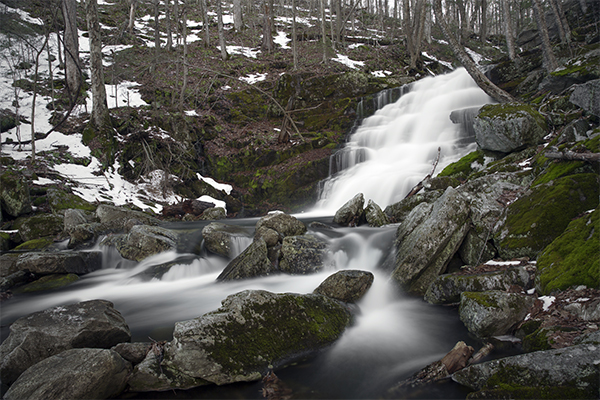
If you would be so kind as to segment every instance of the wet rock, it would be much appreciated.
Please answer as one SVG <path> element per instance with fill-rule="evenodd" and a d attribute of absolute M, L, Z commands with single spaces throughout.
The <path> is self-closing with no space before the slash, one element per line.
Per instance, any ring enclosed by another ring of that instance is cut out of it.
<path fill-rule="evenodd" d="M 143 212 L 131 210 L 121 207 L 111 206 L 113 205 L 100 204 L 96 210 L 96 215 L 100 222 L 106 230 L 111 230 L 116 232 L 120 231 L 124 231 L 124 226 L 127 221 L 131 219 L 136 219 L 140 221 L 145 225 L 150 225 L 155 226 L 160 224 L 161 221 Z"/>
<path fill-rule="evenodd" d="M 75 229 L 78 225 L 85 224 L 92 222 L 93 216 L 83 210 L 77 209 L 65 209 L 64 212 L 64 223 L 63 227 L 65 232 L 70 233 Z"/>
<path fill-rule="evenodd" d="M 468 200 L 455 189 L 449 187 L 440 198 L 432 206 L 424 203 L 419 204 L 399 227 L 396 234 L 395 244 L 396 252 L 395 267 L 391 277 L 399 286 L 412 293 L 424 295 L 428 287 L 438 276 L 444 272 L 449 261 L 458 249 L 469 229 L 468 220 L 469 213 Z"/>
<path fill-rule="evenodd" d="M 356 226 L 360 224 L 362 218 L 364 213 L 363 209 L 364 201 L 364 195 L 360 193 L 350 200 L 337 210 L 332 221 L 342 226 Z"/>
<path fill-rule="evenodd" d="M 422 203 L 433 204 L 443 193 L 442 189 L 438 191 L 430 191 L 416 194 L 416 195 L 406 198 L 385 208 L 384 212 L 388 217 L 391 222 L 403 222 L 405 218 L 409 215 L 413 208 Z"/>
<path fill-rule="evenodd" d="M 96 206 L 86 201 L 79 196 L 72 193 L 68 193 L 62 190 L 54 188 L 48 188 L 46 197 L 48 202 L 54 213 L 59 213 L 68 209 L 78 209 L 92 212 L 96 210 Z"/>
<path fill-rule="evenodd" d="M 473 126 L 475 117 L 479 114 L 480 107 L 472 107 L 464 109 L 456 110 L 451 112 L 449 117 L 451 121 L 455 124 L 460 124 L 464 132 L 464 137 L 469 138 L 475 138 L 475 131 Z"/>
<path fill-rule="evenodd" d="M 594 288 L 600 288 L 600 272 L 598 267 L 599 263 L 598 258 L 594 256 L 600 254 L 600 234 L 599 230 L 600 218 L 600 209 L 596 208 L 593 212 L 571 221 L 563 233 L 548 245 L 541 253 L 538 258 L 538 273 L 536 277 L 536 290 L 542 294 L 549 294 L 556 290 L 564 290 L 574 285 L 584 285 Z"/>
<path fill-rule="evenodd" d="M 39 362 L 30 367 L 17 379 L 4 396 L 5 400 L 30 399 L 106 399 L 113 398 L 119 394 L 125 389 L 127 378 L 132 368 L 130 363 L 126 361 L 115 351 L 106 349 L 81 348 L 68 350 Z"/>
<path fill-rule="evenodd" d="M 597 116 L 600 116 L 600 79 L 596 79 L 580 85 L 576 85 L 569 99 L 572 103 Z"/>
<path fill-rule="evenodd" d="M 265 241 L 267 247 L 271 247 L 275 246 L 279 243 L 281 239 L 279 236 L 278 232 L 270 228 L 264 227 L 266 226 L 262 226 L 257 229 L 254 236 L 255 240 L 261 238 Z"/>
<path fill-rule="evenodd" d="M 598 364 L 598 346 L 591 344 L 583 344 L 566 348 L 535 352 L 498 359 L 470 366 L 453 374 L 453 380 L 476 391 L 468 396 L 471 398 L 597 398 L 599 389 L 600 375 Z"/>
<path fill-rule="evenodd" d="M 114 309 L 112 303 L 104 300 L 93 300 L 65 306 L 55 307 L 20 318 L 10 326 L 10 333 L 8 337 L 0 346 L 0 376 L 3 383 L 10 384 L 16 380 L 26 369 L 42 360 L 72 348 L 109 348 L 119 343 L 130 341 L 131 335 L 128 327 L 120 313 Z"/>
<path fill-rule="evenodd" d="M 61 252 L 57 253 L 41 252 L 36 252 L 26 253 L 19 256 L 16 262 L 16 268 L 23 271 L 27 271 L 39 275 L 62 274 L 76 274 L 80 275 L 89 273 L 97 270 L 102 267 L 102 253 L 98 251 L 76 251 L 72 252 Z"/>
<path fill-rule="evenodd" d="M 20 238 L 23 242 L 44 237 L 54 237 L 62 233 L 64 225 L 64 221 L 63 216 L 51 214 L 39 214 L 28 217 L 22 216 L 16 219 L 13 225 L 13 229 L 18 229 Z"/>
<path fill-rule="evenodd" d="M 492 290 L 501 290 L 506 291 L 514 285 L 518 285 L 524 289 L 528 289 L 532 287 L 535 273 L 535 268 L 531 268 L 518 266 L 499 271 L 479 274 L 448 274 L 439 276 L 429 287 L 425 295 L 425 300 L 432 304 L 438 304 L 459 303 L 461 292 L 480 292 Z"/>
<path fill-rule="evenodd" d="M 303 235 L 307 230 L 306 225 L 296 218 L 287 214 L 279 212 L 275 212 L 261 218 L 257 223 L 255 228 L 258 230 L 262 227 L 273 229 L 279 234 L 281 238 L 288 236 Z"/>
<path fill-rule="evenodd" d="M 461 293 L 460 298 L 459 315 L 461 320 L 470 332 L 481 338 L 499 335 L 503 335 L 509 333 L 514 326 L 523 320 L 533 306 L 536 298 L 518 293 L 509 293 L 496 290 L 483 292 L 465 292 Z"/>
<path fill-rule="evenodd" d="M 52 290 L 67 286 L 79 280 L 79 276 L 75 274 L 55 274 L 51 275 L 47 275 L 30 283 L 23 285 L 12 292 L 16 293 L 26 293 L 50 290 Z"/>
<path fill-rule="evenodd" d="M 0 291 L 5 291 L 12 288 L 16 286 L 24 285 L 31 280 L 31 274 L 25 271 L 17 271 L 13 273 L 0 279 Z"/>
<path fill-rule="evenodd" d="M 258 239 L 252 242 L 242 253 L 232 260 L 217 278 L 218 281 L 234 280 L 269 275 L 273 270 L 273 266 L 268 257 L 267 246 L 264 240 Z"/>
<path fill-rule="evenodd" d="M 352 303 L 357 301 L 363 297 L 370 288 L 374 279 L 373 273 L 367 271 L 351 270 L 342 270 L 331 275 L 327 278 L 315 289 L 313 293 L 323 295 L 348 303 Z"/>
<path fill-rule="evenodd" d="M 68 248 L 76 248 L 87 243 L 93 242 L 98 236 L 106 230 L 101 223 L 83 223 L 70 227 L 68 232 L 69 236 Z"/>
<path fill-rule="evenodd" d="M 152 255 L 171 250 L 176 250 L 178 246 L 179 236 L 177 233 L 168 229 L 156 226 L 136 225 L 131 230 L 122 240 L 116 243 L 116 247 L 122 257 L 132 260 L 140 261 Z"/>
<path fill-rule="evenodd" d="M 125 360 L 130 362 L 134 365 L 140 363 L 145 359 L 148 352 L 151 349 L 152 345 L 151 343 L 143 342 L 136 342 L 132 343 L 119 343 L 111 349 L 115 351 Z"/>
<path fill-rule="evenodd" d="M 536 145 L 541 142 L 546 133 L 546 124 L 544 118 L 535 110 L 531 106 L 513 103 L 487 105 L 482 107 L 479 114 L 475 119 L 474 126 L 476 137 L 476 141 L 481 149 L 507 153 L 530 146 Z"/>
<path fill-rule="evenodd" d="M 200 218 L 202 220 L 218 220 L 225 219 L 227 215 L 225 209 L 222 207 L 213 207 L 205 210 L 202 214 Z"/>
<path fill-rule="evenodd" d="M 13 217 L 17 217 L 20 215 L 31 212 L 31 201 L 28 187 L 24 180 L 14 172 L 10 170 L 5 170 L 0 176 L 0 209 L 5 213 Z"/>
<path fill-rule="evenodd" d="M 212 253 L 231 258 L 232 254 L 233 243 L 240 237 L 247 237 L 248 235 L 247 231 L 243 228 L 238 226 L 225 224 L 217 222 L 212 222 L 203 228 L 202 235 L 206 249 Z"/>
<path fill-rule="evenodd" d="M 289 293 L 277 294 L 259 290 L 246 290 L 226 298 L 219 309 L 192 320 L 176 322 L 172 341 L 165 344 L 163 356 L 157 356 L 151 352 L 142 363 L 137 365 L 129 384 L 132 391 L 166 390 L 174 387 L 184 389 L 214 383 L 220 385 L 236 382 L 260 380 L 269 368 L 276 368 L 288 365 L 296 359 L 324 348 L 336 340 L 353 320 L 352 314 L 340 303 L 325 296 L 310 294 L 305 295 Z"/>
<path fill-rule="evenodd" d="M 386 215 L 377 204 L 370 199 L 364 211 L 365 217 L 369 226 L 375 227 L 379 227 L 384 225 L 389 224 L 389 220 Z"/>
<path fill-rule="evenodd" d="M 303 235 L 301 236 L 289 236 L 284 238 L 281 249 L 281 258 L 279 266 L 281 271 L 291 274 L 308 274 L 316 272 L 323 268 L 328 248 L 326 244 L 322 242 L 310 235 Z"/>

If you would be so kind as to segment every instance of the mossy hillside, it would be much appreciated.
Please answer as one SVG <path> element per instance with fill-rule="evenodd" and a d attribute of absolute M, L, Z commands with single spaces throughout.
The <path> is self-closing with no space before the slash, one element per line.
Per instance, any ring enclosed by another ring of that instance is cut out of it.
<path fill-rule="evenodd" d="M 566 176 L 550 183 L 533 187 L 531 193 L 520 198 L 509 206 L 506 218 L 498 233 L 494 237 L 494 242 L 501 256 L 506 259 L 527 256 L 535 259 L 539 253 L 564 231 L 571 220 L 584 211 L 596 208 L 598 204 L 599 188 L 599 180 L 598 175 L 589 173 Z"/>
<path fill-rule="evenodd" d="M 556 290 L 563 290 L 576 285 L 584 285 L 594 288 L 600 288 L 600 260 L 598 256 L 600 252 L 600 209 L 596 208 L 593 212 L 570 222 L 566 230 L 547 247 L 543 251 L 538 258 L 538 272 L 536 278 L 536 288 L 540 294 L 548 294 Z"/>

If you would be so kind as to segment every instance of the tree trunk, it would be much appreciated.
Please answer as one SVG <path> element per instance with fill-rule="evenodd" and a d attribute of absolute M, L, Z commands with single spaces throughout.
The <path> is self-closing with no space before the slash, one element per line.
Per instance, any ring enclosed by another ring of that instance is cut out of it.
<path fill-rule="evenodd" d="M 459 17 L 459 31 L 458 29 L 459 35 L 458 34 L 460 43 L 464 43 L 466 39 L 467 24 L 466 21 L 466 13 L 465 6 L 463 0 L 457 0 L 456 3 L 458 11 Z"/>
<path fill-rule="evenodd" d="M 515 60 L 516 55 L 515 52 L 515 44 L 513 34 L 512 20 L 509 5 L 509 0 L 502 0 L 502 7 L 504 19 L 505 34 L 508 52 L 510 60 Z"/>
<path fill-rule="evenodd" d="M 64 40 L 65 60 L 65 64 L 66 86 L 71 98 L 75 98 L 80 85 L 81 78 L 78 36 L 77 21 L 77 5 L 76 0 L 63 0 L 62 5 L 62 11 L 65 24 Z"/>
<path fill-rule="evenodd" d="M 296 0 L 291 0 L 292 2 L 292 41 L 293 63 L 293 69 L 295 72 L 298 68 L 298 57 L 297 44 L 296 21 Z"/>
<path fill-rule="evenodd" d="M 36 154 L 35 139 L 36 141 L 35 132 L 35 113 L 37 93 L 37 86 L 39 66 L 39 59 L 41 54 L 48 43 L 49 37 L 49 32 L 46 32 L 45 40 L 38 52 L 37 52 L 35 60 L 34 80 L 33 87 L 33 95 L 31 113 L 31 144 L 32 150 L 31 159 L 32 163 L 35 162 Z"/>
<path fill-rule="evenodd" d="M 138 0 L 128 0 L 130 1 L 129 20 L 128 25 L 128 29 L 130 34 L 133 34 L 134 25 L 135 17 L 135 8 L 137 1 Z"/>
<path fill-rule="evenodd" d="M 91 78 L 92 104 L 91 121 L 97 129 L 103 129 L 110 126 L 110 118 L 108 110 L 104 78 L 101 49 L 102 47 L 100 30 L 96 0 L 85 0 L 87 24 L 89 33 L 90 51 L 90 66 Z"/>
<path fill-rule="evenodd" d="M 216 1 L 217 6 L 217 10 L 218 28 L 219 43 L 221 50 L 221 57 L 224 62 L 228 59 L 228 56 L 224 34 L 223 22 L 222 13 L 222 7 L 221 0 Z"/>
<path fill-rule="evenodd" d="M 203 12 L 203 26 L 205 34 L 204 45 L 205 49 L 206 48 L 210 47 L 210 35 L 209 26 L 208 11 L 207 0 L 200 0 Z"/>
<path fill-rule="evenodd" d="M 480 38 L 481 42 L 485 43 L 487 39 L 487 0 L 481 0 L 481 19 L 480 34 Z"/>
<path fill-rule="evenodd" d="M 171 24 L 170 0 L 165 0 L 165 19 L 167 35 L 167 43 L 166 47 L 168 51 L 171 51 L 173 47 L 172 35 Z M 176 4 L 179 0 L 175 0 Z M 177 18 L 177 14 L 175 17 Z"/>
<path fill-rule="evenodd" d="M 440 28 L 453 51 L 456 56 L 479 87 L 487 94 L 495 100 L 501 103 L 508 102 L 515 102 L 516 100 L 509 94 L 495 85 L 479 70 L 474 62 L 466 52 L 462 46 L 457 42 L 454 36 L 450 31 L 444 19 L 441 7 L 441 0 L 434 0 L 433 6 L 436 22 Z"/>
<path fill-rule="evenodd" d="M 160 48 L 160 37 L 159 16 L 159 1 L 161 0 L 154 0 L 154 31 L 155 51 L 155 55 L 157 55 L 157 53 Z"/>
<path fill-rule="evenodd" d="M 233 0 L 233 12 L 234 28 L 236 32 L 240 32 L 243 28 L 243 22 L 242 13 L 241 0 Z"/>
<path fill-rule="evenodd" d="M 261 46 L 262 50 L 269 54 L 273 53 L 274 47 L 272 32 L 272 0 L 263 0 L 263 37 Z"/>
<path fill-rule="evenodd" d="M 187 1 L 189 0 L 184 0 L 183 8 L 182 13 L 182 30 L 183 50 L 183 54 L 182 59 L 183 69 L 182 86 L 180 96 L 180 102 L 179 106 L 182 111 L 184 104 L 185 96 L 185 92 L 187 88 L 188 73 L 187 54 L 188 56 L 187 33 L 187 7 L 188 9 Z M 180 1 L 176 0 L 174 1 Z"/>
<path fill-rule="evenodd" d="M 544 12 L 541 4 L 541 0 L 533 0 L 533 7 L 534 15 L 542 43 L 542 50 L 544 61 L 545 68 L 548 72 L 552 72 L 558 68 L 558 63 L 553 52 L 549 37 L 548 29 L 545 21 Z"/>
<path fill-rule="evenodd" d="M 570 28 L 567 21 L 563 11 L 562 6 L 559 0 L 549 0 L 551 7 L 556 18 L 556 20 L 559 31 L 560 38 L 562 43 L 570 43 Z"/>
<path fill-rule="evenodd" d="M 320 11 L 321 27 L 321 31 L 323 46 L 323 60 L 322 60 L 325 64 L 328 62 L 327 51 L 326 28 L 325 23 L 325 17 L 324 0 L 319 0 L 320 4 Z"/>

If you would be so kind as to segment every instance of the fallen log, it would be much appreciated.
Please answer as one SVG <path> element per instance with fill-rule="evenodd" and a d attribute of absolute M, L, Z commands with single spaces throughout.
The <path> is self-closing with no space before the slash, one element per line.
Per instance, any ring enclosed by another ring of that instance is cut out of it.
<path fill-rule="evenodd" d="M 550 151 L 543 154 L 548 158 L 552 159 L 567 160 L 573 160 L 591 162 L 600 162 L 600 153 L 578 153 L 571 151 L 558 152 L 554 151 Z"/>

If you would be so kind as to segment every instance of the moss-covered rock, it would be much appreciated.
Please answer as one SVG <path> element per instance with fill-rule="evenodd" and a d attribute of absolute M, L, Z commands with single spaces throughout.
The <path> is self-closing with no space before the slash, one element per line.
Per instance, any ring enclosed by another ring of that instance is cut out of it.
<path fill-rule="evenodd" d="M 544 249 L 538 258 L 538 273 L 536 279 L 536 288 L 540 294 L 548 294 L 555 290 L 563 290 L 575 285 L 584 285 L 595 288 L 600 288 L 600 261 L 598 257 L 600 253 L 600 209 L 596 208 L 593 212 L 570 222 L 565 231 Z"/>
<path fill-rule="evenodd" d="M 44 291 L 57 289 L 71 284 L 79 280 L 79 276 L 75 274 L 51 274 L 43 277 L 35 281 L 20 287 L 16 290 L 13 290 L 13 292 L 18 293 L 26 293 Z"/>
<path fill-rule="evenodd" d="M 5 170 L 0 176 L 0 211 L 5 213 L 13 217 L 17 217 L 22 214 L 31 212 L 31 201 L 28 186 L 19 174 L 11 170 Z"/>
<path fill-rule="evenodd" d="M 137 365 L 129 382 L 131 389 L 137 391 L 164 390 L 172 388 L 184 389 L 211 383 L 221 384 L 259 380 L 268 369 L 284 366 L 298 358 L 321 349 L 335 341 L 353 320 L 352 314 L 341 303 L 325 296 L 312 294 L 275 294 L 264 291 L 247 290 L 230 296 L 223 301 L 221 308 L 195 319 L 176 323 L 172 341 L 165 346 L 164 359 L 159 367 L 155 356 L 151 352 L 142 364 Z"/>
<path fill-rule="evenodd" d="M 59 189 L 49 188 L 46 197 L 50 206 L 55 213 L 69 209 L 78 209 L 92 212 L 96 210 L 96 206 L 86 201 L 79 196 L 72 193 L 68 193 Z"/>
<path fill-rule="evenodd" d="M 438 175 L 438 177 L 453 177 L 457 179 L 464 180 L 473 172 L 481 170 L 485 165 L 485 154 L 481 149 L 470 153 L 464 156 L 459 160 L 446 166 Z"/>
<path fill-rule="evenodd" d="M 48 237 L 44 237 L 46 238 L 33 239 L 23 243 L 16 247 L 14 250 L 19 251 L 38 250 L 42 250 L 48 248 L 53 243 L 53 239 Z"/>
<path fill-rule="evenodd" d="M 13 229 L 18 229 L 20 238 L 25 242 L 30 240 L 48 237 L 53 237 L 60 234 L 63 230 L 64 223 L 63 222 L 63 217 L 59 215 L 49 214 L 40 214 L 29 217 L 20 217 L 13 223 Z"/>
<path fill-rule="evenodd" d="M 543 185 L 539 185 L 533 188 L 531 192 L 509 205 L 507 214 L 498 232 L 494 237 L 494 242 L 502 258 L 506 259 L 527 256 L 533 259 L 537 257 L 539 253 L 563 232 L 571 220 L 583 212 L 597 207 L 599 194 L 599 178 L 597 174 L 588 173 L 567 176 Z"/>

